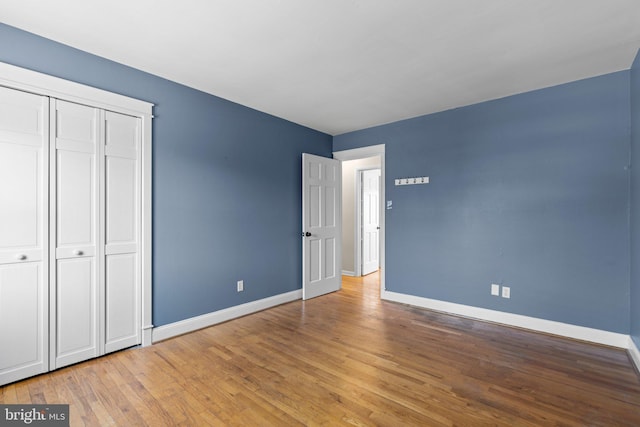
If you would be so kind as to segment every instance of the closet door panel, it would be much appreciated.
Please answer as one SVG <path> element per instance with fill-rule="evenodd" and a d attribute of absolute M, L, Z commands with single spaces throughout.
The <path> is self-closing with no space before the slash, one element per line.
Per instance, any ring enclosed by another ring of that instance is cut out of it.
<path fill-rule="evenodd" d="M 139 321 L 137 278 L 137 254 L 107 255 L 106 274 L 106 336 L 105 353 L 140 344 L 138 329 Z"/>
<path fill-rule="evenodd" d="M 46 278 L 48 225 L 45 213 L 48 201 L 46 186 L 48 166 L 48 98 L 6 88 L 0 86 L 0 385 L 48 371 L 47 347 L 48 337 L 48 291 Z"/>
<path fill-rule="evenodd" d="M 60 367 L 98 356 L 97 334 L 95 333 L 97 322 L 97 296 L 95 286 L 87 286 L 94 281 L 95 273 L 95 264 L 93 256 L 82 259 L 66 259 L 58 261 L 57 272 L 57 313 L 56 320 L 58 332 L 56 338 L 57 358 L 56 367 Z"/>
<path fill-rule="evenodd" d="M 39 193 L 42 189 L 38 184 L 41 179 L 41 163 L 42 150 L 36 147 L 20 145 L 6 141 L 0 141 L 0 180 L 3 184 L 0 188 L 0 200 L 6 201 L 0 210 L 0 247 L 4 249 L 19 248 L 34 248 L 41 249 L 42 245 L 40 241 L 41 215 L 39 203 Z"/>
<path fill-rule="evenodd" d="M 38 329 L 41 317 L 38 305 L 30 302 L 41 299 L 40 290 L 40 271 L 37 263 L 27 263 L 18 265 L 0 265 L 0 347 L 4 351 L 0 351 L 0 366 L 16 366 L 38 362 L 39 345 L 37 338 L 39 333 Z"/>
<path fill-rule="evenodd" d="M 55 155 L 52 167 L 55 184 L 51 195 L 55 202 L 52 215 L 55 220 L 55 270 L 52 274 L 52 285 L 55 289 L 55 315 L 53 319 L 55 334 L 54 369 L 100 355 L 100 314 L 99 271 L 97 266 L 99 214 L 98 206 L 99 196 L 98 166 L 100 123 L 100 110 L 55 99 Z"/>
<path fill-rule="evenodd" d="M 140 304 L 139 231 L 140 194 L 139 182 L 140 119 L 110 112 L 105 112 L 105 208 L 106 212 L 105 249 L 106 334 L 105 351 L 109 352 L 139 344 L 141 340 L 140 329 L 141 315 L 139 310 Z"/>
<path fill-rule="evenodd" d="M 23 264 L 8 264 L 0 265 L 0 350 L 0 385 L 48 371 L 47 354 L 46 350 L 48 338 L 47 321 L 47 293 L 42 262 L 28 262 Z"/>
<path fill-rule="evenodd" d="M 106 168 L 107 198 L 106 202 L 107 222 L 106 237 L 107 245 L 137 243 L 137 191 L 136 180 L 137 167 L 135 159 L 121 158 L 108 156 L 106 160 Z"/>
<path fill-rule="evenodd" d="M 94 152 L 86 152 L 68 151 L 66 147 L 59 145 L 57 149 L 57 242 L 59 248 L 74 246 L 86 246 L 95 247 L 95 197 L 94 169 L 95 157 Z"/>

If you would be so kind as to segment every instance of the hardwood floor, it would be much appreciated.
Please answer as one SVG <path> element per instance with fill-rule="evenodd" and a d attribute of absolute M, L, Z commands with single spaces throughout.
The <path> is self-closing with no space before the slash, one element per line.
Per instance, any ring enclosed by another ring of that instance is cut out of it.
<path fill-rule="evenodd" d="M 380 300 L 376 273 L 363 279 L 344 278 L 342 291 L 304 302 L 297 301 L 143 348 L 127 350 L 0 388 L 0 403 L 70 403 L 71 425 L 166 426 L 234 425 L 239 426 L 329 425 L 508 426 L 640 426 L 640 380 L 625 351 L 427 311 Z"/>

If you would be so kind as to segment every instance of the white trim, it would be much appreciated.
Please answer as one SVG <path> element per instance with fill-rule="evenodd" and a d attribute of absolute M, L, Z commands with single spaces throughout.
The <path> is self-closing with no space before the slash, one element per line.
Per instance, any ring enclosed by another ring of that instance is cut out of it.
<path fill-rule="evenodd" d="M 38 94 L 104 109 L 131 115 L 138 116 L 142 114 L 151 115 L 153 104 L 148 102 L 125 96 L 60 78 L 0 62 L 0 85 Z"/>
<path fill-rule="evenodd" d="M 344 276 L 348 276 L 355 277 L 355 272 L 351 271 L 342 270 L 342 273 L 340 273 Z"/>
<path fill-rule="evenodd" d="M 635 365 L 637 370 L 640 372 L 640 350 L 635 344 L 634 340 L 630 337 L 629 336 L 628 351 L 629 355 Z"/>
<path fill-rule="evenodd" d="M 141 206 L 142 210 L 141 215 L 142 221 L 141 238 L 142 252 L 140 257 L 141 263 L 142 296 L 141 298 L 142 308 L 141 312 L 142 318 L 142 340 L 141 345 L 147 346 L 152 344 L 152 330 L 153 326 L 152 321 L 152 145 L 152 116 L 149 114 L 141 117 L 142 141 L 142 168 L 141 173 L 142 181 Z"/>
<path fill-rule="evenodd" d="M 141 118 L 142 138 L 142 222 L 141 261 L 142 283 L 142 327 L 142 345 L 151 345 L 152 313 L 152 117 L 153 104 L 148 102 L 45 74 L 0 62 L 0 86 L 4 86 L 54 98 Z"/>
<path fill-rule="evenodd" d="M 333 152 L 333 157 L 342 161 L 352 160 L 356 160 L 369 157 L 374 157 L 380 155 L 384 155 L 385 151 L 385 144 L 379 144 L 370 146 Z"/>
<path fill-rule="evenodd" d="M 354 196 L 353 200 L 354 210 L 353 222 L 354 226 L 353 228 L 355 232 L 352 236 L 353 248 L 353 257 L 355 276 L 362 277 L 362 264 L 361 260 L 362 252 L 362 233 L 361 229 L 362 215 L 361 211 L 362 209 L 362 171 L 358 169 L 354 170 L 355 176 L 353 179 L 354 188 L 353 192 Z"/>
<path fill-rule="evenodd" d="M 385 178 L 386 174 L 385 157 L 385 144 L 375 145 L 352 149 L 333 152 L 334 158 L 343 161 L 360 159 L 368 157 L 380 156 L 381 183 L 380 194 L 381 205 L 380 226 L 380 232 L 379 236 L 380 240 L 380 284 L 381 296 L 386 288 L 386 262 L 385 249 L 386 245 L 385 241 L 386 193 L 386 184 Z"/>
<path fill-rule="evenodd" d="M 628 335 L 585 327 L 554 321 L 498 311 L 414 296 L 384 290 L 381 294 L 381 299 L 457 315 L 531 330 L 615 347 L 627 349 L 629 345 L 629 339 Z"/>
<path fill-rule="evenodd" d="M 290 292 L 239 305 L 202 315 L 154 328 L 153 331 L 153 343 L 157 342 L 224 322 L 270 308 L 302 298 L 302 290 L 296 290 Z"/>

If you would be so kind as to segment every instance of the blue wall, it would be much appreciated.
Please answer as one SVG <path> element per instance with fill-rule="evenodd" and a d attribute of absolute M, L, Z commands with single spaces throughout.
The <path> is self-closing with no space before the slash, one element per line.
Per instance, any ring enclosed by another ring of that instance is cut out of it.
<path fill-rule="evenodd" d="M 630 72 L 624 71 L 333 137 L 335 151 L 383 143 L 386 147 L 386 198 L 393 201 L 393 209 L 386 211 L 386 288 L 395 292 L 514 313 L 621 333 L 629 333 L 629 229 L 628 220 L 630 117 Z M 394 177 L 430 176 L 430 185 L 393 186 Z M 490 283 L 499 283 L 511 287 L 511 300 L 490 296 Z"/>
<path fill-rule="evenodd" d="M 631 287 L 630 310 L 630 321 L 631 325 L 630 332 L 633 340 L 638 348 L 640 348 L 640 53 L 637 54 L 631 70 L 631 127 L 632 131 L 631 146 L 632 171 L 631 178 L 631 273 L 630 285 Z"/>
<path fill-rule="evenodd" d="M 158 326 L 243 303 L 301 288 L 301 152 L 330 156 L 332 141 L 330 136 L 69 47 L 8 26 L 0 23 L 0 61 L 155 103 L 153 127 L 153 222 L 153 322 Z M 235 283 L 242 278 L 245 282 L 245 291 L 237 294 Z"/>

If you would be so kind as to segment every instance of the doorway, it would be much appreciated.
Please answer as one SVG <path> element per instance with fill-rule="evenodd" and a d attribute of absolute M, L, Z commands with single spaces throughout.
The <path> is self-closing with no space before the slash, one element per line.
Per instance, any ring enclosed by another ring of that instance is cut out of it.
<path fill-rule="evenodd" d="M 378 252 L 379 278 L 381 292 L 385 289 L 384 279 L 385 253 L 384 207 L 385 193 L 385 172 L 384 161 L 385 145 L 381 144 L 362 148 L 333 152 L 335 159 L 341 160 L 343 177 L 342 186 L 343 221 L 342 246 L 342 275 L 355 277 L 363 275 L 362 262 L 362 226 L 361 219 L 362 209 L 361 200 L 358 196 L 363 171 L 376 169 L 380 171 L 377 210 L 379 223 L 376 227 L 378 241 L 376 245 Z"/>

